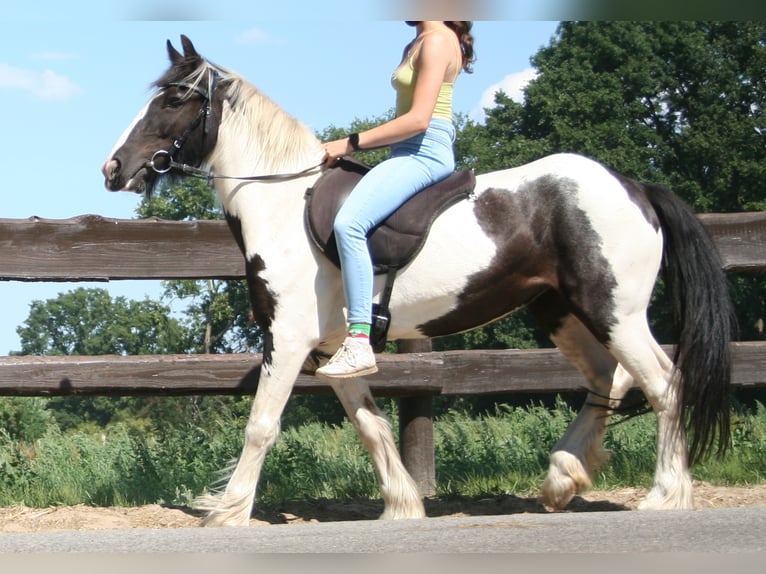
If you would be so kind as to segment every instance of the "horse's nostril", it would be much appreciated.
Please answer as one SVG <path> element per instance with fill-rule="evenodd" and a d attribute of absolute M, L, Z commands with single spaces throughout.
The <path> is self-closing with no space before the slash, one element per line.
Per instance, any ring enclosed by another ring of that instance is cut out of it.
<path fill-rule="evenodd" d="M 115 159 L 111 159 L 104 163 L 101 170 L 105 180 L 105 186 L 109 189 L 116 189 L 117 183 L 121 169 L 121 163 Z"/>
<path fill-rule="evenodd" d="M 108 162 L 107 170 L 110 177 L 113 177 L 119 174 L 121 166 L 120 162 L 116 159 L 112 159 L 112 160 Z"/>

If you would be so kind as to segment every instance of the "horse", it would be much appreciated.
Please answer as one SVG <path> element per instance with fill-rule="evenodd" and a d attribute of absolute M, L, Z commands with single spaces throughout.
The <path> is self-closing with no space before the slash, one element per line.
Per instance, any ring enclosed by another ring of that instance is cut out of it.
<path fill-rule="evenodd" d="M 548 471 L 541 488 L 542 501 L 554 510 L 565 508 L 575 495 L 592 487 L 591 476 L 607 457 L 603 442 L 609 417 L 619 410 L 628 391 L 636 384 L 657 423 L 656 466 L 652 485 L 639 509 L 693 509 L 690 466 L 711 453 L 723 454 L 729 440 L 729 392 L 734 321 L 728 286 L 715 246 L 692 210 L 668 189 L 628 178 L 589 158 L 571 153 L 556 153 L 520 166 L 476 175 L 473 193 L 441 210 L 413 258 L 397 270 L 388 297 L 390 340 L 432 338 L 477 328 L 526 307 L 542 330 L 583 375 L 587 396 L 580 411 L 550 453 Z M 317 136 L 243 77 L 202 57 L 187 36 L 181 36 L 182 52 L 166 41 L 170 67 L 153 85 L 152 96 L 117 141 L 102 167 L 107 190 L 147 193 L 166 175 L 207 177 L 214 186 L 230 228 L 244 257 L 252 313 L 264 335 L 262 364 L 239 458 L 232 465 L 224 488 L 199 497 L 195 504 L 205 512 L 204 525 L 248 525 L 265 456 L 279 435 L 281 415 L 301 369 L 315 368 L 339 346 L 346 333 L 345 302 L 339 269 L 309 236 L 305 226 L 306 191 L 335 168 L 323 163 L 323 147 Z M 423 497 L 401 461 L 388 418 L 377 408 L 368 383 L 362 377 L 330 383 L 372 460 L 384 504 L 382 519 L 425 518 Z M 661 271 L 674 309 L 678 338 L 671 358 L 652 335 L 647 317 L 651 296 Z M 382 297 L 388 283 L 384 276 L 375 275 L 375 298 Z"/>

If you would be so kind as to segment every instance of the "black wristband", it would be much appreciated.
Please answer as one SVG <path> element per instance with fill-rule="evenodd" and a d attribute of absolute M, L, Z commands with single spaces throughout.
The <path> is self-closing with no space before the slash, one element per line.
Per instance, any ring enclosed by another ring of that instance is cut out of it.
<path fill-rule="evenodd" d="M 359 145 L 359 134 L 357 133 L 353 133 L 348 136 L 349 142 L 351 146 L 354 151 L 361 151 L 362 149 Z"/>

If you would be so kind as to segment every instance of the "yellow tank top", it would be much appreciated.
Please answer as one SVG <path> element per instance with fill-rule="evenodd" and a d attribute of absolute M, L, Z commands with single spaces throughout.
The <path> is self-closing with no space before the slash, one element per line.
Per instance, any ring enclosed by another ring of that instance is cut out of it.
<path fill-rule="evenodd" d="M 393 72 L 391 81 L 396 93 L 396 116 L 398 117 L 409 111 L 412 106 L 415 86 L 417 78 L 417 72 L 414 68 L 414 59 L 422 43 L 422 38 L 411 50 L 403 63 Z M 458 53 L 460 57 L 456 77 L 452 82 L 445 82 L 441 85 L 432 117 L 444 119 L 451 122 L 453 118 L 452 99 L 454 86 L 462 61 L 462 55 L 459 44 L 456 42 Z"/>

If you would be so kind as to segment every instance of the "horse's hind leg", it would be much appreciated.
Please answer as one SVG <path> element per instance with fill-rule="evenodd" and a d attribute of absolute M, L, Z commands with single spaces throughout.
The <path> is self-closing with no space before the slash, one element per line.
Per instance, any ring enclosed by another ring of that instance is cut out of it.
<path fill-rule="evenodd" d="M 565 306 L 555 293 L 549 292 L 531 304 L 530 309 L 538 321 L 549 330 L 551 338 L 563 354 L 575 364 L 585 377 L 589 390 L 583 406 L 564 434 L 557 442 L 551 452 L 548 472 L 542 487 L 542 497 L 545 504 L 556 509 L 563 509 L 575 495 L 592 487 L 591 477 L 607 458 L 603 443 L 609 416 L 620 404 L 621 400 L 633 384 L 633 379 L 607 350 L 577 318 L 567 312 Z"/>
<path fill-rule="evenodd" d="M 386 519 L 424 518 L 425 513 L 422 497 L 417 486 L 403 465 L 394 439 L 389 421 L 379 410 L 371 394 L 367 383 L 358 378 L 347 380 L 332 380 L 332 386 L 363 443 L 370 453 L 379 483 L 384 504 L 384 511 L 380 518 Z"/>
<path fill-rule="evenodd" d="M 653 485 L 644 501 L 639 505 L 639 509 L 687 509 L 693 507 L 691 475 L 688 466 L 687 442 L 680 400 L 680 381 L 671 361 L 653 337 L 644 316 L 636 316 L 631 320 L 626 318 L 613 332 L 610 349 L 634 378 L 644 393 L 655 414 L 657 421 L 657 459 Z"/>
<path fill-rule="evenodd" d="M 621 400 L 632 385 L 633 378 L 618 364 L 615 368 L 611 386 L 605 389 L 607 395 L 600 392 L 589 392 L 583 406 L 562 437 L 556 444 L 552 450 L 548 472 L 542 487 L 542 497 L 545 504 L 557 510 L 565 508 L 575 495 L 592 488 L 591 478 L 595 472 L 608 458 L 608 453 L 603 447 L 603 441 L 609 417 L 619 405 Z"/>

